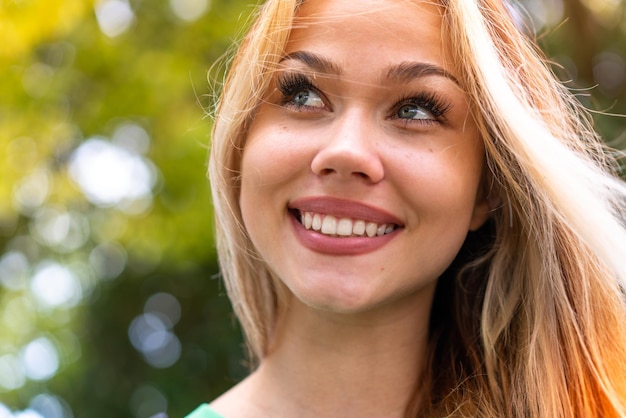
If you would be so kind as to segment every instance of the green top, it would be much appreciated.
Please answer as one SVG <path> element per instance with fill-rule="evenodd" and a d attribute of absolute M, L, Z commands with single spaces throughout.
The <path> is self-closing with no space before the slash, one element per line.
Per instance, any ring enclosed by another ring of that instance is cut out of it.
<path fill-rule="evenodd" d="M 216 412 L 207 404 L 202 404 L 190 414 L 184 418 L 225 418 Z"/>

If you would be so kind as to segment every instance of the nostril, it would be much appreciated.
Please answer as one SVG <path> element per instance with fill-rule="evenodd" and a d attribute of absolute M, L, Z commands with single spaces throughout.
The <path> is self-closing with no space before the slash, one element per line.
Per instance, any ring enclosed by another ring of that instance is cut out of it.
<path fill-rule="evenodd" d="M 367 172 L 359 171 L 354 171 L 349 173 L 345 173 L 345 177 L 348 178 L 350 177 L 355 178 L 367 180 L 372 180 L 371 176 L 366 173 Z M 341 172 L 332 168 L 326 168 L 319 170 L 318 175 L 321 176 L 328 176 L 332 174 L 340 174 Z"/>

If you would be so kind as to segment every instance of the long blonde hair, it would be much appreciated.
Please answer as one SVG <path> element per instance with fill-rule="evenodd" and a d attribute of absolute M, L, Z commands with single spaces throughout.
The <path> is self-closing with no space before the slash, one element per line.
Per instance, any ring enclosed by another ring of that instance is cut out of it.
<path fill-rule="evenodd" d="M 502 0 L 441 0 L 446 38 L 463 88 L 467 91 L 485 145 L 487 165 L 485 188 L 496 205 L 490 222 L 478 232 L 471 233 L 462 252 L 440 280 L 432 310 L 428 364 L 407 411 L 407 416 L 547 417 L 626 417 L 626 310 L 623 289 L 626 282 L 626 185 L 614 175 L 615 163 L 592 128 L 590 116 L 554 76 L 535 46 L 517 29 Z M 232 63 L 216 113 L 209 168 L 215 208 L 218 249 L 222 272 L 235 312 L 243 326 L 252 358 L 262 359 L 270 344 L 273 327 L 282 307 L 281 288 L 255 250 L 244 229 L 239 206 L 240 161 L 248 127 L 282 55 L 300 0 L 268 0 L 259 10 L 258 17 L 240 45 Z"/>

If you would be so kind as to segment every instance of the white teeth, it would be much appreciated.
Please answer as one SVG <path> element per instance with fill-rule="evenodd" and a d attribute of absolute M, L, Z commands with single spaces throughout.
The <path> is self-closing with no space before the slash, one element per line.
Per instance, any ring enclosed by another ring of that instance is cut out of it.
<path fill-rule="evenodd" d="M 340 218 L 330 215 L 325 215 L 309 212 L 303 212 L 300 216 L 301 223 L 306 229 L 320 232 L 325 235 L 347 237 L 353 236 L 360 237 L 370 237 L 382 236 L 395 230 L 396 226 L 393 224 L 378 224 L 374 222 L 368 222 L 364 220 L 353 220 L 349 218 Z"/>
<path fill-rule="evenodd" d="M 353 231 L 353 224 L 351 220 L 346 218 L 341 218 L 343 219 L 340 219 L 337 225 L 337 232 L 336 230 L 337 235 L 344 236 L 348 236 L 352 235 Z"/>
<path fill-rule="evenodd" d="M 365 229 L 368 237 L 374 237 L 376 234 L 378 227 L 379 226 L 375 223 L 371 222 L 369 224 L 368 222 Z"/>
<path fill-rule="evenodd" d="M 321 232 L 324 234 L 333 235 L 337 234 L 337 220 L 335 217 L 331 216 L 325 216 L 322 222 Z"/>
<path fill-rule="evenodd" d="M 306 212 L 303 217 L 303 225 L 304 225 L 306 229 L 311 229 L 313 222 L 313 217 L 310 212 Z"/>
<path fill-rule="evenodd" d="M 353 234 L 361 236 L 365 233 L 365 221 L 361 220 L 358 220 L 354 222 L 353 230 Z"/>
<path fill-rule="evenodd" d="M 321 215 L 317 214 L 314 214 L 312 218 L 312 229 L 316 231 L 320 231 L 322 226 L 322 219 Z"/>

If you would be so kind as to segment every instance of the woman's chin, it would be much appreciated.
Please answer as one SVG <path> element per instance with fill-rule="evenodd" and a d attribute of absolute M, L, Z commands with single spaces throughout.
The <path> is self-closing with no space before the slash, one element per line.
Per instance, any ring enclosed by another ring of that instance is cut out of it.
<path fill-rule="evenodd" d="M 341 286 L 332 286 L 300 289 L 293 293 L 294 302 L 314 311 L 321 313 L 351 316 L 364 316 L 371 317 L 379 313 L 389 315 L 389 310 L 402 310 L 404 306 L 413 304 L 421 300 L 425 302 L 430 300 L 434 291 L 435 282 L 415 289 L 404 289 L 398 292 L 378 287 L 367 287 L 360 283 L 349 285 L 345 283 Z"/>
<path fill-rule="evenodd" d="M 381 302 L 372 297 L 372 292 L 366 289 L 358 289 L 358 286 L 348 287 L 349 288 L 334 286 L 330 288 L 301 289 L 294 294 L 294 299 L 299 303 L 313 310 L 323 312 L 348 315 L 362 313 L 371 310 Z"/>

